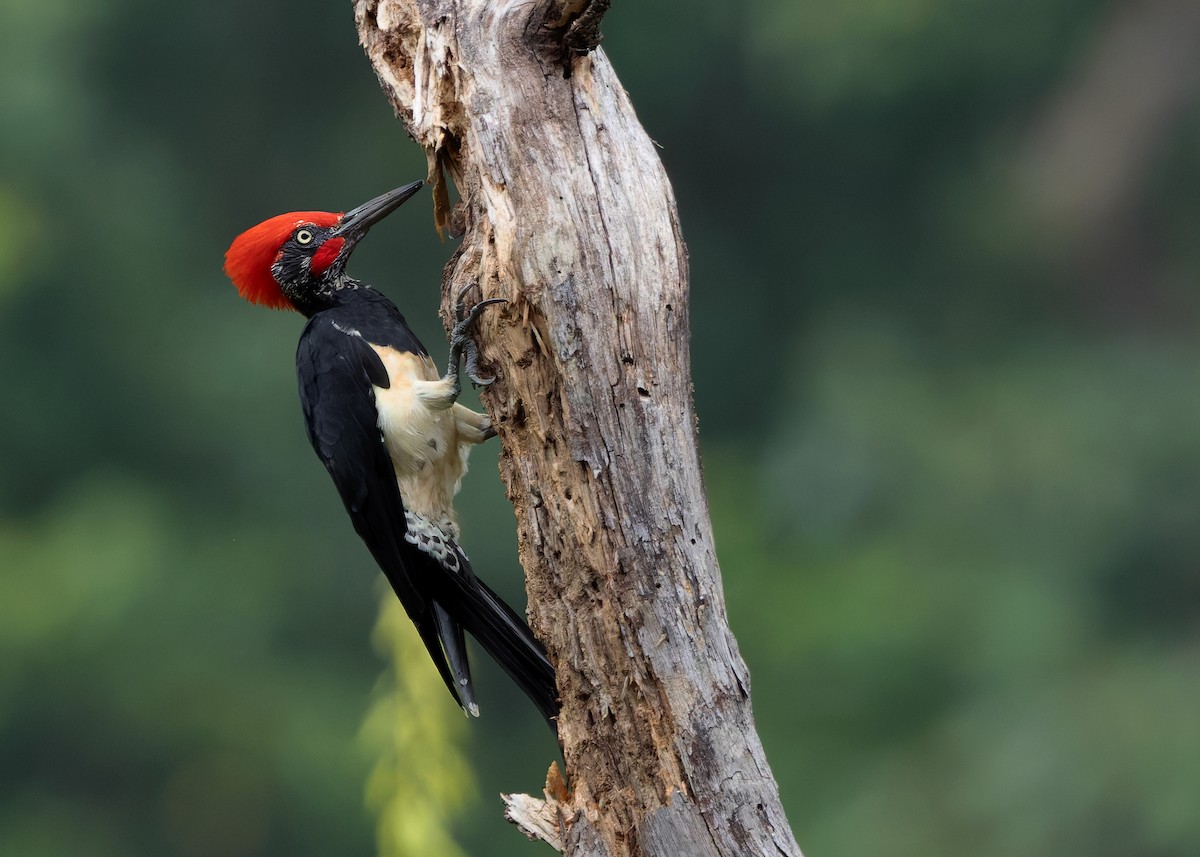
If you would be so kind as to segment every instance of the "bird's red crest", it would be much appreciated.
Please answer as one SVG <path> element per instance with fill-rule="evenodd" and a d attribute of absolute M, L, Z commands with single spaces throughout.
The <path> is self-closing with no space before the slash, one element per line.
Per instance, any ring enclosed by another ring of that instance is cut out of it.
<path fill-rule="evenodd" d="M 235 238 L 226 252 L 224 270 L 243 298 L 253 303 L 277 309 L 293 309 L 292 304 L 282 291 L 271 270 L 284 244 L 298 226 L 308 224 L 326 228 L 334 226 L 343 215 L 336 213 L 309 211 L 305 212 L 292 212 L 275 216 L 251 228 Z"/>

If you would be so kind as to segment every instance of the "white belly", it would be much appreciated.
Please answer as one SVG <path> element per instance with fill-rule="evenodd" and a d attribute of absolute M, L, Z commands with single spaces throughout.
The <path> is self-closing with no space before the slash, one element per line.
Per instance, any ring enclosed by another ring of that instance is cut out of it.
<path fill-rule="evenodd" d="M 405 507 L 444 527 L 454 536 L 457 530 L 452 501 L 466 468 L 468 448 L 459 438 L 453 399 L 447 396 L 449 385 L 441 381 L 431 359 L 372 345 L 385 365 L 390 381 L 390 388 L 373 387 L 380 429 L 392 461 Z"/>

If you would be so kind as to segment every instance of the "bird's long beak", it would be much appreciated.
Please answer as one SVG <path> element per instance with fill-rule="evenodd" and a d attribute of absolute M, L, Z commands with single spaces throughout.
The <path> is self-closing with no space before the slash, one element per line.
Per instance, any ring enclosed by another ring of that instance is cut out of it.
<path fill-rule="evenodd" d="M 416 181 L 381 195 L 363 204 L 344 214 L 330 237 L 342 237 L 350 247 L 364 236 L 370 227 L 387 216 L 416 193 L 423 185 L 424 181 Z"/>

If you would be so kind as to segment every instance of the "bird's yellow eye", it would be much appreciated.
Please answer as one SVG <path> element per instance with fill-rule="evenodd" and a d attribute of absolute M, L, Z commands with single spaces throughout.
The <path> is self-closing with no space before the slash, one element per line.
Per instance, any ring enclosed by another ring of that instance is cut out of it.
<path fill-rule="evenodd" d="M 302 245 L 306 245 L 312 242 L 314 235 L 309 229 L 301 229 L 295 233 L 295 240 Z"/>

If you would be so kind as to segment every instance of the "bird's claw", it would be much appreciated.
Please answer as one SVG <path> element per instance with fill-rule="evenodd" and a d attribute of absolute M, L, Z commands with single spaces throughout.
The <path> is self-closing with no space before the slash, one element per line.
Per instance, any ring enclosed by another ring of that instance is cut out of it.
<path fill-rule="evenodd" d="M 495 377 L 484 378 L 479 375 L 479 351 L 473 340 L 468 340 L 464 353 L 465 361 L 465 374 L 475 387 L 486 387 L 491 385 L 495 381 Z"/>
<path fill-rule="evenodd" d="M 451 356 L 448 373 L 457 379 L 460 359 L 465 358 L 465 373 L 474 386 L 485 387 L 493 383 L 495 378 L 482 378 L 479 373 L 480 353 L 474 338 L 470 335 L 482 312 L 489 306 L 508 302 L 504 299 L 490 299 L 481 301 L 473 306 L 469 310 L 465 310 L 465 295 L 475 284 L 471 284 L 460 291 L 456 303 L 455 312 L 456 324 L 452 329 L 450 338 Z"/>

